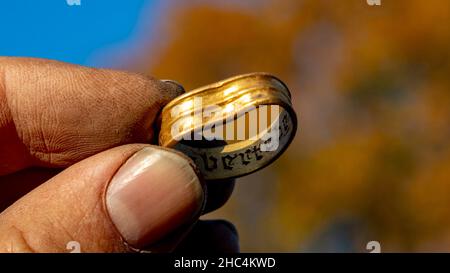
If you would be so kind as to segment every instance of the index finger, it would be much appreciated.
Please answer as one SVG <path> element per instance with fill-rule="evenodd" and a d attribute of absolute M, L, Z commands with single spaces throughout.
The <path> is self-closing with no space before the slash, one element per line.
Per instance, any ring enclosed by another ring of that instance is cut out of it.
<path fill-rule="evenodd" d="M 165 82 L 146 76 L 127 72 L 90 68 L 42 59 L 0 57 L 0 176 L 31 166 L 65 167 L 101 151 L 116 146 L 129 143 L 149 143 L 153 137 L 153 123 L 161 107 L 175 97 L 183 92 L 182 88 L 170 82 Z"/>

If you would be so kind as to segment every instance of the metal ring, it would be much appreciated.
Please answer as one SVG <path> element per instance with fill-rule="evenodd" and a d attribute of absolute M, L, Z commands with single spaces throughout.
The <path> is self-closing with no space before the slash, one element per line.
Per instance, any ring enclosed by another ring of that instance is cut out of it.
<path fill-rule="evenodd" d="M 297 129 L 297 118 L 292 106 L 290 93 L 286 85 L 279 79 L 269 74 L 263 73 L 252 73 L 238 76 L 205 86 L 186 93 L 176 98 L 163 108 L 161 116 L 161 129 L 158 142 L 162 146 L 176 149 L 191 157 L 199 168 L 205 179 L 212 180 L 235 178 L 252 173 L 270 164 L 282 154 L 289 145 L 294 137 Z"/>

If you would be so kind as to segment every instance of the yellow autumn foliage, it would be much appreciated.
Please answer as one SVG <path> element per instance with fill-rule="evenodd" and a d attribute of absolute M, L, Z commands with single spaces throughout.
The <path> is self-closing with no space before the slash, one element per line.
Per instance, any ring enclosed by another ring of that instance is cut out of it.
<path fill-rule="evenodd" d="M 450 250 L 450 1 L 434 0 L 405 0 L 383 1 L 380 7 L 369 7 L 364 0 L 332 1 L 318 0 L 268 1 L 252 1 L 247 5 L 232 2 L 197 1 L 177 7 L 175 0 L 162 22 L 159 31 L 166 43 L 156 52 L 149 52 L 153 59 L 153 65 L 147 69 L 157 77 L 175 79 L 190 89 L 242 73 L 264 71 L 277 75 L 290 87 L 301 126 L 293 144 L 283 156 L 260 175 L 256 174 L 238 181 L 236 193 L 228 205 L 211 217 L 225 217 L 235 222 L 240 231 L 243 251 L 301 251 L 315 236 L 339 219 L 354 219 L 357 225 L 355 238 L 352 242 L 354 251 L 365 251 L 365 241 L 379 240 L 384 251 Z"/>

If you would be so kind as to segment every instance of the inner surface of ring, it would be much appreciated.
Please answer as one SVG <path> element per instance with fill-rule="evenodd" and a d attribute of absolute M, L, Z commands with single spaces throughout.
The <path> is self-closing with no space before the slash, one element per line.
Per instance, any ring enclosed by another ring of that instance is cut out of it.
<path fill-rule="evenodd" d="M 290 115 L 282 108 L 279 114 L 267 128 L 253 137 L 250 137 L 244 140 L 234 140 L 230 141 L 217 139 L 210 141 L 182 140 L 176 144 L 173 148 L 181 151 L 193 159 L 195 163 L 202 172 L 204 178 L 210 180 L 223 179 L 242 176 L 253 172 L 269 164 L 278 157 L 290 142 L 293 131 L 293 124 Z"/>

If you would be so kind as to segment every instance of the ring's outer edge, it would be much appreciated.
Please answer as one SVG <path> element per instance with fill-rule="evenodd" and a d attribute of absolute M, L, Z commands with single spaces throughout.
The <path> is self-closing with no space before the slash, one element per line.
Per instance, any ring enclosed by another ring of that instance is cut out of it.
<path fill-rule="evenodd" d="M 179 142 L 172 138 L 168 141 L 162 141 L 162 135 L 163 133 L 167 134 L 167 129 L 170 133 L 170 128 L 164 128 L 170 122 L 164 122 L 164 120 L 170 119 L 170 109 L 185 100 L 210 90 L 216 89 L 233 82 L 244 81 L 249 78 L 261 77 L 263 79 L 269 78 L 273 79 L 282 85 L 286 93 L 289 100 L 285 101 L 279 100 L 275 103 L 271 103 L 269 98 L 268 103 L 261 103 L 255 106 L 264 105 L 278 105 L 286 111 L 290 118 L 292 125 L 292 130 L 286 143 L 272 158 L 255 170 L 244 173 L 239 175 L 235 175 L 228 178 L 236 178 L 248 175 L 264 168 L 276 161 L 286 150 L 289 147 L 296 135 L 298 126 L 298 121 L 296 113 L 292 106 L 291 100 L 292 96 L 290 91 L 286 84 L 277 77 L 265 72 L 255 72 L 257 73 L 252 73 L 240 75 L 233 77 L 189 91 L 179 96 L 167 104 L 163 109 L 161 113 L 162 121 L 161 126 L 161 130 L 159 138 L 159 144 L 164 147 L 173 148 Z M 191 131 L 195 130 L 197 128 L 193 128 Z"/>

